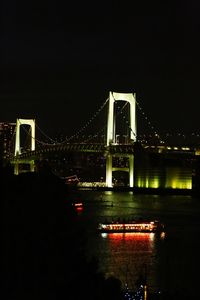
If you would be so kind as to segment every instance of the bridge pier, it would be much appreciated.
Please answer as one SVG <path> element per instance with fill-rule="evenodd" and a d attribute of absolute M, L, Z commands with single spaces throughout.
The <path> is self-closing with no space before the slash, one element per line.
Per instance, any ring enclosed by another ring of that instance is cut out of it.
<path fill-rule="evenodd" d="M 30 162 L 30 172 L 35 172 L 35 162 L 36 161 L 32 160 Z"/>
<path fill-rule="evenodd" d="M 112 175 L 113 171 L 124 171 L 129 173 L 129 187 L 134 187 L 134 155 L 132 154 L 113 154 L 109 153 L 106 158 L 106 186 L 110 188 L 114 187 L 113 186 L 112 179 Z M 128 168 L 124 167 L 113 167 L 113 157 L 128 157 L 129 161 L 129 166 Z"/>
<path fill-rule="evenodd" d="M 33 160 L 27 161 L 15 160 L 11 163 L 14 165 L 14 175 L 19 175 L 20 173 L 31 172 L 35 172 L 35 161 Z M 27 166 L 23 169 L 19 166 Z M 27 167 L 28 166 L 28 169 Z"/>
<path fill-rule="evenodd" d="M 106 186 L 108 187 L 112 187 L 112 155 L 110 154 L 108 154 L 106 158 Z"/>
<path fill-rule="evenodd" d="M 134 156 L 133 154 L 129 154 L 129 185 L 131 188 L 134 187 Z"/>
<path fill-rule="evenodd" d="M 15 163 L 14 164 L 14 175 L 19 175 L 19 163 L 17 162 Z"/>

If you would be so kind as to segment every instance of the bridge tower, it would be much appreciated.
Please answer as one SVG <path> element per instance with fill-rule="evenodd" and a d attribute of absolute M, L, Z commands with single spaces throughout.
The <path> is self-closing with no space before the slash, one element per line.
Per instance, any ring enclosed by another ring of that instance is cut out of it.
<path fill-rule="evenodd" d="M 15 146 L 15 151 L 14 155 L 17 159 L 17 156 L 21 154 L 20 135 L 20 126 L 23 125 L 29 125 L 31 128 L 31 151 L 34 151 L 35 149 L 35 120 L 33 119 L 17 119 L 16 123 L 16 127 Z M 24 160 L 23 162 L 21 161 L 20 160 L 20 164 L 29 164 L 31 173 L 32 172 L 34 172 L 35 166 L 34 161 L 30 160 L 28 161 Z M 16 158 L 16 160 L 14 164 L 14 174 L 18 175 L 19 173 L 19 162 Z"/>
<path fill-rule="evenodd" d="M 136 142 L 136 94 L 128 93 L 124 93 L 110 92 L 109 95 L 109 107 L 108 111 L 107 128 L 107 147 L 111 146 L 112 144 L 116 144 L 116 136 L 115 129 L 116 127 L 114 115 L 114 107 L 115 101 L 125 101 L 129 103 L 130 105 L 130 133 L 129 131 L 130 137 L 128 138 L 134 142 Z M 106 161 L 106 186 L 108 187 L 112 187 L 112 173 L 114 170 L 112 163 L 113 154 L 109 153 L 107 154 Z M 134 167 L 133 169 L 134 161 L 134 155 L 132 154 L 126 154 L 129 160 L 129 168 L 123 169 L 123 171 L 128 171 L 129 173 L 129 186 L 132 187 L 134 186 Z M 115 154 L 115 156 L 122 156 L 119 154 Z"/>
<path fill-rule="evenodd" d="M 116 142 L 115 132 L 116 124 L 115 126 L 114 111 L 114 105 L 115 101 L 125 101 L 130 103 L 130 139 L 134 141 L 135 143 L 136 139 L 136 94 L 128 93 L 122 93 L 110 92 L 109 95 L 109 108 L 108 112 L 107 129 L 107 147 L 111 144 Z"/>
<path fill-rule="evenodd" d="M 15 156 L 18 156 L 16 155 L 21 154 L 20 139 L 20 126 L 23 125 L 30 125 L 31 129 L 31 151 L 34 151 L 35 149 L 35 120 L 33 119 L 17 119 L 16 124 L 16 130 L 15 147 Z"/>

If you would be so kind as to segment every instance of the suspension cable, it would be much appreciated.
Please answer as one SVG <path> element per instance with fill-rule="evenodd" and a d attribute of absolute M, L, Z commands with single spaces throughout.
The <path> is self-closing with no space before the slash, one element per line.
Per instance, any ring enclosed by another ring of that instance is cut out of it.
<path fill-rule="evenodd" d="M 34 123 L 36 124 L 36 126 L 43 135 L 55 144 L 57 142 L 54 140 L 45 133 L 37 124 L 38 123 Z"/>
<path fill-rule="evenodd" d="M 74 138 L 75 138 L 89 126 L 95 119 L 103 109 L 107 103 L 109 99 L 109 96 L 105 101 L 100 107 L 93 115 L 87 123 L 73 135 L 71 136 L 67 139 L 62 142 L 59 142 L 59 143 L 50 137 L 36 124 L 36 126 L 40 131 L 43 135 L 51 141 L 51 144 L 39 140 L 31 135 L 30 130 L 29 131 L 22 127 L 25 132 L 39 144 L 42 146 L 62 145 L 70 141 Z M 159 135 L 156 130 L 155 132 L 154 126 L 151 125 L 151 123 L 141 107 L 138 101 L 136 101 L 136 105 L 138 106 L 139 110 L 144 117 L 151 129 L 154 130 L 154 134 L 159 138 L 161 137 Z M 106 123 L 99 131 L 90 137 L 83 141 L 85 143 L 91 140 L 92 138 L 97 137 L 100 133 L 104 131 L 106 127 Z M 127 101 L 120 110 L 121 111 L 117 112 L 116 116 L 123 113 L 123 111 L 127 105 L 128 103 Z M 136 135 L 133 131 L 128 121 L 125 122 L 127 123 L 129 128 L 133 133 L 136 137 Z M 20 125 L 24 125 L 22 124 L 20 123 Z"/>
<path fill-rule="evenodd" d="M 81 128 L 78 132 L 67 139 L 65 141 L 61 142 L 58 143 L 58 142 L 54 140 L 41 130 L 41 128 L 36 124 L 37 127 L 43 135 L 49 139 L 53 144 L 52 143 L 50 144 L 39 140 L 31 135 L 30 132 L 23 127 L 22 127 L 25 132 L 39 144 L 43 146 L 62 145 L 68 142 L 74 138 L 75 137 L 76 137 L 91 124 L 91 123 L 99 114 L 102 111 L 109 99 L 108 97 L 106 100 L 94 114 L 91 118 L 86 124 L 85 126 Z M 24 125 L 23 124 L 19 121 L 20 125 Z"/>
<path fill-rule="evenodd" d="M 136 101 L 137 107 L 138 107 L 140 112 L 144 118 L 150 128 L 154 133 L 155 136 L 159 139 L 160 139 L 160 134 L 157 133 L 159 132 L 155 130 L 155 128 L 150 121 L 148 117 L 140 105 L 138 101 Z M 161 142 L 164 143 L 165 143 L 162 138 Z"/>
<path fill-rule="evenodd" d="M 28 130 L 22 126 L 22 129 L 33 139 L 39 144 L 42 145 L 53 145 L 51 144 L 50 144 L 43 142 L 32 136 L 32 133 L 31 135 L 30 130 Z M 19 120 L 20 125 L 24 125 L 20 122 Z"/>
<path fill-rule="evenodd" d="M 82 132 L 90 125 L 103 109 L 108 101 L 109 100 L 109 96 L 105 101 L 100 107 L 94 114 L 90 119 L 78 132 L 67 139 L 66 142 L 68 142 L 79 135 Z"/>
<path fill-rule="evenodd" d="M 97 136 L 102 132 L 104 131 L 107 125 L 108 124 L 105 124 L 102 129 L 101 129 L 96 133 L 94 133 L 96 134 L 83 141 L 83 143 L 87 143 L 88 142 L 93 138 Z M 128 102 L 126 102 L 120 110 L 121 111 L 117 112 L 117 116 L 122 113 L 122 112 L 125 108 L 127 106 Z M 109 99 L 110 98 L 107 99 L 105 105 Z"/>

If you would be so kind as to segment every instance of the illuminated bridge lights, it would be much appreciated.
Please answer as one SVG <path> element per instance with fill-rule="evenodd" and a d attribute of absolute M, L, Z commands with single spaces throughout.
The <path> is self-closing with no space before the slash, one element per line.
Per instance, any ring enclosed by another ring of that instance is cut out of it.
<path fill-rule="evenodd" d="M 65 143 L 61 145 L 57 144 L 45 145 L 41 149 L 25 152 L 12 157 L 10 157 L 10 162 L 15 165 L 26 164 L 31 164 L 34 162 L 41 161 L 47 159 L 54 159 L 56 160 L 67 156 L 71 153 L 78 154 L 83 153 L 90 154 L 96 154 L 100 153 L 104 160 L 103 164 L 101 164 L 101 170 L 104 166 L 106 175 L 105 186 L 111 188 L 115 187 L 114 182 L 114 176 L 112 177 L 113 171 L 129 172 L 129 181 L 128 185 L 130 188 L 165 189 L 177 189 L 181 190 L 185 189 L 190 190 L 192 189 L 192 175 L 193 169 L 192 165 L 199 154 L 195 148 L 183 147 L 174 147 L 164 146 L 160 147 L 154 146 L 143 146 L 144 158 L 149 158 L 141 162 L 145 164 L 141 164 L 137 163 L 137 152 L 133 151 L 136 149 L 134 144 L 124 145 L 123 144 L 115 145 L 111 144 L 108 146 L 98 143 Z M 156 154 L 155 159 L 162 163 L 161 167 L 153 164 L 151 161 L 151 155 L 155 153 Z M 184 167 L 180 166 L 180 162 L 190 162 L 191 165 Z M 100 168 L 99 162 L 95 161 L 95 166 Z M 124 167 L 123 169 L 121 161 L 125 161 Z M 173 163 L 173 165 L 168 165 L 168 161 Z M 139 154 L 138 162 L 141 159 Z M 83 182 L 88 181 L 83 178 Z M 117 163 L 119 159 L 121 163 Z M 123 178 L 127 178 L 126 174 Z M 90 183 L 94 185 L 92 180 Z M 96 183 L 98 180 L 94 179 Z M 115 161 L 117 162 L 115 166 Z"/>

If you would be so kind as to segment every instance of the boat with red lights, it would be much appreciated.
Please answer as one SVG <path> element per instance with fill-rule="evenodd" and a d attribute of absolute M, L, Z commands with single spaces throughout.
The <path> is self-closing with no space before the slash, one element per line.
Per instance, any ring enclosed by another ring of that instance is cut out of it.
<path fill-rule="evenodd" d="M 79 208 L 83 207 L 83 203 L 80 201 L 78 202 L 76 202 L 72 203 L 73 207 L 78 208 Z"/>
<path fill-rule="evenodd" d="M 116 233 L 135 232 L 150 232 L 148 233 L 155 232 L 159 232 L 164 231 L 164 225 L 158 221 L 156 220 L 154 221 L 138 221 L 118 222 L 113 222 L 109 223 L 107 222 L 103 223 L 99 223 L 98 228 L 98 232 L 107 233 Z"/>
<path fill-rule="evenodd" d="M 77 199 L 73 201 L 72 204 L 73 208 L 77 211 L 82 211 L 83 209 L 83 202 L 79 200 L 78 201 Z"/>

